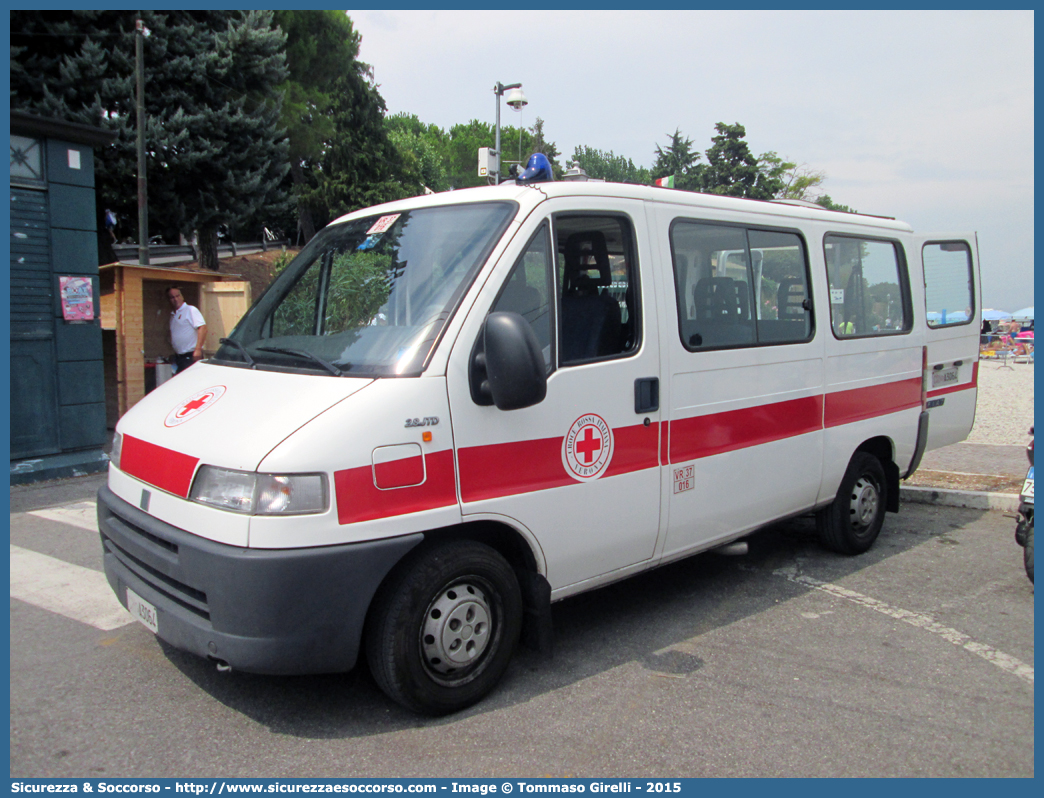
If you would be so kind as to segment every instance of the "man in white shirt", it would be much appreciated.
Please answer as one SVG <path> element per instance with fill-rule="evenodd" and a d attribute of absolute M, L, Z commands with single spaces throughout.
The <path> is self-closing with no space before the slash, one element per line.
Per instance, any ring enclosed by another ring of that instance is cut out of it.
<path fill-rule="evenodd" d="M 203 357 L 203 345 L 206 335 L 206 326 L 204 318 L 197 308 L 186 303 L 179 286 L 171 286 L 165 291 L 172 307 L 170 322 L 170 338 L 175 354 L 175 364 L 174 373 L 179 373 Z"/>

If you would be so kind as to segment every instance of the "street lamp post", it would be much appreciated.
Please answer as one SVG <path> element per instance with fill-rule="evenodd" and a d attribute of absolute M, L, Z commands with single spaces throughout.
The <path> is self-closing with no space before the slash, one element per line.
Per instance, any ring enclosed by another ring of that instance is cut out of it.
<path fill-rule="evenodd" d="M 501 146 L 500 97 L 510 90 L 507 103 L 517 110 L 529 103 L 521 91 L 521 83 L 503 84 L 498 81 L 495 85 L 494 90 L 496 98 L 495 154 L 496 164 L 494 173 L 494 184 L 499 184 L 501 176 Z"/>

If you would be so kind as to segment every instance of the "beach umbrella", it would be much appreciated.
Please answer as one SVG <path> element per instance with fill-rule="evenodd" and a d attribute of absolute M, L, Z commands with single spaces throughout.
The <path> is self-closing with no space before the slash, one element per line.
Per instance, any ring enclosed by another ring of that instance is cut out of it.
<path fill-rule="evenodd" d="M 983 310 L 982 315 L 982 319 L 989 321 L 998 321 L 1004 319 L 1008 319 L 1012 318 L 1012 314 L 1007 312 L 988 308 Z"/>
<path fill-rule="evenodd" d="M 1012 318 L 1019 321 L 1025 321 L 1027 320 L 1032 321 L 1034 318 L 1034 306 L 1030 306 L 1016 311 L 1011 314 Z"/>

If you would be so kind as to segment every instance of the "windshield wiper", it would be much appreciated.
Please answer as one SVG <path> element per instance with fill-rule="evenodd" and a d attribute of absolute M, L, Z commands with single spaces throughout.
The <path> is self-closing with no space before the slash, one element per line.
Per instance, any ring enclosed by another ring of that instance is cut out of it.
<path fill-rule="evenodd" d="M 255 368 L 257 365 L 245 347 L 238 341 L 228 338 L 222 338 L 218 340 L 222 344 L 227 344 L 235 348 L 242 354 L 250 368 Z"/>
<path fill-rule="evenodd" d="M 280 347 L 258 346 L 254 350 L 292 355 L 300 358 L 307 359 L 321 366 L 335 376 L 339 377 L 344 375 L 344 371 L 333 364 L 311 353 L 304 350 Z"/>

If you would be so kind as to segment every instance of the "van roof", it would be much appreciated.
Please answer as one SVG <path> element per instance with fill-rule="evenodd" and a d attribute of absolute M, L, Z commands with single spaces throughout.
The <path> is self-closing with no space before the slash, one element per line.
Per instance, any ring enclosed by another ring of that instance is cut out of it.
<path fill-rule="evenodd" d="M 654 186 L 592 181 L 555 181 L 521 186 L 508 182 L 495 186 L 470 188 L 413 197 L 357 211 L 337 219 L 334 223 L 377 213 L 389 213 L 418 208 L 486 201 L 509 200 L 519 203 L 527 212 L 546 199 L 565 197 L 609 197 L 670 204 L 682 207 L 757 214 L 782 219 L 829 222 L 897 231 L 912 232 L 912 227 L 906 223 L 887 217 L 827 210 L 813 203 L 795 203 L 791 201 L 755 200 L 700 193 Z"/>

